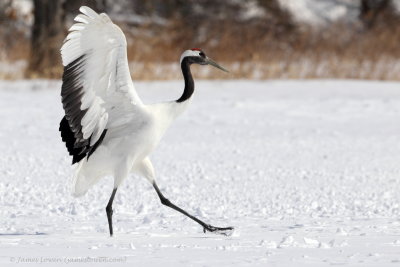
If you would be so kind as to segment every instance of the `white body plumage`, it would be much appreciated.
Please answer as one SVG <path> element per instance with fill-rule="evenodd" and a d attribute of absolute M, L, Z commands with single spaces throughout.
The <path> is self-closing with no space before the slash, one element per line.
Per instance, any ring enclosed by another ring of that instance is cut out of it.
<path fill-rule="evenodd" d="M 84 160 L 80 161 L 75 175 L 73 189 L 74 195 L 79 196 L 83 194 L 102 177 L 109 175 L 114 176 L 114 188 L 118 187 L 125 178 L 131 173 L 136 173 L 145 177 L 152 183 L 154 179 L 154 172 L 152 164 L 148 157 L 158 144 L 168 127 L 177 116 L 185 110 L 188 102 L 181 103 L 171 102 L 148 105 L 142 105 L 138 107 L 132 118 L 126 121 L 123 125 L 115 127 L 110 127 L 102 143 L 93 154 L 88 161 Z"/>

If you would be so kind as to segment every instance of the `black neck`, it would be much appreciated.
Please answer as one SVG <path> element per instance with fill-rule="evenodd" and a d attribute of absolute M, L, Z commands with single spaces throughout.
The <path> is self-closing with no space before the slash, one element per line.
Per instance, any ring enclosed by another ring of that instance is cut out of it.
<path fill-rule="evenodd" d="M 191 73 L 190 66 L 191 63 L 189 58 L 184 58 L 181 63 L 181 67 L 182 71 L 184 77 L 185 85 L 183 93 L 179 99 L 175 101 L 179 103 L 182 102 L 183 102 L 189 99 L 192 95 L 194 91 L 194 81 Z"/>

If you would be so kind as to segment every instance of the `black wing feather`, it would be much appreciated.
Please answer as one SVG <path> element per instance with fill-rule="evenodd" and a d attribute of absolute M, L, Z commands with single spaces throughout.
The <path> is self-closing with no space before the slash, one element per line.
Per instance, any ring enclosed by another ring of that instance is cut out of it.
<path fill-rule="evenodd" d="M 81 122 L 87 111 L 88 110 L 81 110 L 81 100 L 84 93 L 82 83 L 82 77 L 83 73 L 82 69 L 85 63 L 85 55 L 83 55 L 64 67 L 63 79 L 61 94 L 63 106 L 65 113 L 65 117 L 61 120 L 59 130 L 60 130 L 62 139 L 66 144 L 69 154 L 73 157 L 72 164 L 79 162 L 87 156 L 88 160 L 101 143 L 106 135 L 107 129 L 103 131 L 98 141 L 92 146 L 90 146 L 90 141 L 91 137 L 88 139 L 83 138 Z"/>
<path fill-rule="evenodd" d="M 73 157 L 72 164 L 78 162 L 83 159 L 86 155 L 85 153 L 80 153 L 82 149 L 83 148 L 76 148 L 74 147 L 75 139 L 74 134 L 71 130 L 68 122 L 65 116 L 64 116 L 60 123 L 60 127 L 59 130 L 61 133 L 62 141 L 65 142 L 67 148 L 70 155 Z"/>

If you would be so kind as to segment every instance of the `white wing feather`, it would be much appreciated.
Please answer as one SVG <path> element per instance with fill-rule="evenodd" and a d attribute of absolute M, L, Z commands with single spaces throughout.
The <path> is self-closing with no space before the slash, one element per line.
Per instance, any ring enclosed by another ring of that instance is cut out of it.
<path fill-rule="evenodd" d="M 61 49 L 62 61 L 65 67 L 84 55 L 84 63 L 76 70 L 81 72 L 79 83 L 82 87 L 83 94 L 81 99 L 80 110 L 86 112 L 81 121 L 83 139 L 90 139 L 91 146 L 98 141 L 103 131 L 107 126 L 109 118 L 115 117 L 112 113 L 122 113 L 132 110 L 134 106 L 139 106 L 143 105 L 134 88 L 130 75 L 128 64 L 126 48 L 127 44 L 124 34 L 118 26 L 114 24 L 106 14 L 98 14 L 90 8 L 84 6 L 80 8 L 81 13 L 75 19 L 76 23 L 70 28 L 69 33 Z"/>

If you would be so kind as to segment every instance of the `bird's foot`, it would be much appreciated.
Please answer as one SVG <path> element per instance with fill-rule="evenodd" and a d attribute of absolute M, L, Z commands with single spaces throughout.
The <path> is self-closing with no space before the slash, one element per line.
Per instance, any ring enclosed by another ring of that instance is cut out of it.
<path fill-rule="evenodd" d="M 210 225 L 205 225 L 203 229 L 203 232 L 206 233 L 207 231 L 210 232 L 217 234 L 219 234 L 227 236 L 231 236 L 234 230 L 234 227 L 217 227 Z"/>

